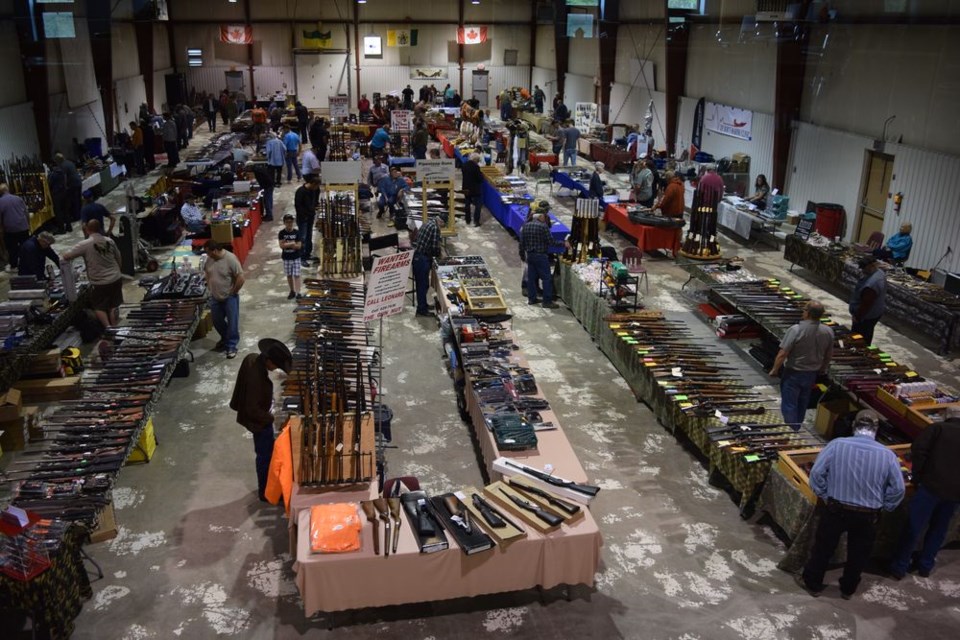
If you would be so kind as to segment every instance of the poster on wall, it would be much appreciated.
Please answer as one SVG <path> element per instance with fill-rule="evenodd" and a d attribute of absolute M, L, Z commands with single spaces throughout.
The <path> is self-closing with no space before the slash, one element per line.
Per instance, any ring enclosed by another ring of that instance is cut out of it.
<path fill-rule="evenodd" d="M 707 129 L 721 134 L 750 141 L 752 137 L 751 127 L 752 123 L 752 111 L 715 103 L 706 103 L 704 118 L 704 125 Z"/>
<path fill-rule="evenodd" d="M 574 117 L 575 127 L 581 131 L 585 131 L 589 130 L 592 124 L 598 120 L 598 105 L 595 103 L 587 103 L 579 102 L 575 104 Z"/>
<path fill-rule="evenodd" d="M 412 131 L 413 112 L 408 110 L 393 110 L 391 113 L 391 129 L 396 132 Z"/>
<path fill-rule="evenodd" d="M 348 96 L 330 96 L 328 99 L 328 103 L 330 115 L 331 118 L 349 118 L 349 100 Z"/>
<path fill-rule="evenodd" d="M 382 58 L 382 41 L 380 36 L 364 36 L 363 40 L 364 46 L 364 56 L 367 58 Z"/>
<path fill-rule="evenodd" d="M 448 76 L 447 69 L 443 67 L 411 67 L 410 72 L 410 79 L 447 79 Z"/>

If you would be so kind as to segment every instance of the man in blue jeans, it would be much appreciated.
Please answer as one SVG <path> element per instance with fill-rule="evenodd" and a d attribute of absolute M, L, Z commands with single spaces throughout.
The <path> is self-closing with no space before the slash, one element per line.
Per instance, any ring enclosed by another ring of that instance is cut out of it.
<path fill-rule="evenodd" d="M 203 268 L 210 296 L 209 301 L 213 324 L 221 338 L 214 349 L 225 352 L 228 360 L 236 357 L 239 340 L 239 298 L 238 294 L 244 283 L 243 271 L 238 259 L 217 242 L 210 239 L 205 246 L 207 258 Z"/>
<path fill-rule="evenodd" d="M 960 476 L 955 469 L 960 457 L 960 409 L 949 406 L 946 410 L 947 419 L 926 427 L 914 441 L 911 448 L 912 472 L 916 490 L 909 503 L 908 520 L 901 537 L 899 547 L 890 564 L 889 573 L 894 579 L 901 580 L 910 568 L 915 549 L 922 538 L 922 545 L 915 559 L 915 566 L 920 577 L 929 577 L 934 567 L 936 556 L 946 538 L 950 522 L 960 503 Z"/>
<path fill-rule="evenodd" d="M 429 219 L 419 230 L 415 247 L 412 264 L 415 282 L 417 304 L 416 311 L 416 316 L 432 316 L 427 303 L 427 292 L 429 288 L 429 275 L 433 260 L 441 255 L 441 233 L 439 221 L 439 216 L 431 215 Z"/>
<path fill-rule="evenodd" d="M 817 376 L 826 373 L 833 353 L 834 335 L 832 329 L 819 322 L 824 315 L 824 306 L 819 302 L 810 300 L 805 307 L 801 321 L 788 329 L 780 344 L 779 350 L 769 374 L 774 377 L 781 376 L 781 410 L 784 422 L 798 428 L 804 421 L 806 411 Z"/>
<path fill-rule="evenodd" d="M 292 356 L 287 346 L 279 340 L 269 338 L 258 341 L 259 354 L 247 354 L 240 367 L 229 406 L 237 412 L 237 422 L 253 434 L 256 462 L 259 500 L 265 502 L 266 498 L 264 494 L 274 445 L 273 384 L 268 374 L 278 368 L 287 373 L 291 370 Z"/>
<path fill-rule="evenodd" d="M 294 170 L 299 181 L 302 177 L 298 160 L 301 143 L 301 138 L 296 132 L 288 129 L 282 139 L 285 150 L 285 159 L 287 171 L 287 182 L 291 183 Z"/>
<path fill-rule="evenodd" d="M 539 282 L 543 292 L 543 308 L 555 309 L 559 306 L 553 302 L 553 284 L 548 252 L 551 247 L 563 247 L 566 243 L 554 240 L 549 231 L 549 204 L 545 201 L 541 201 L 531 206 L 534 213 L 531 219 L 521 227 L 520 236 L 520 250 L 528 268 L 527 288 L 528 292 L 528 304 L 533 305 L 539 302 L 536 297 Z"/>

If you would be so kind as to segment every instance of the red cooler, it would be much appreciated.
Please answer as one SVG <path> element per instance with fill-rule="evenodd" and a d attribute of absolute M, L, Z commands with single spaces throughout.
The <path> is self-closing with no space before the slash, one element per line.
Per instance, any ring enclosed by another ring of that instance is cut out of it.
<path fill-rule="evenodd" d="M 837 204 L 823 203 L 816 204 L 816 214 L 815 231 L 824 237 L 831 239 L 838 237 L 842 237 L 845 218 L 845 211 L 843 206 Z"/>

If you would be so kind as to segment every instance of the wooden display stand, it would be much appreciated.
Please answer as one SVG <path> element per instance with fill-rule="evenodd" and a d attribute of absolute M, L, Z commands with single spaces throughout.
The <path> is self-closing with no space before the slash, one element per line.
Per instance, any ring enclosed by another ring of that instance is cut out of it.
<path fill-rule="evenodd" d="M 442 190 L 446 190 L 448 195 L 448 211 L 446 224 L 441 229 L 441 236 L 446 237 L 457 235 L 455 212 L 455 186 L 453 182 L 426 182 L 422 184 L 422 219 L 425 224 L 428 219 L 427 203 L 428 197 L 427 191 L 431 189 Z"/>

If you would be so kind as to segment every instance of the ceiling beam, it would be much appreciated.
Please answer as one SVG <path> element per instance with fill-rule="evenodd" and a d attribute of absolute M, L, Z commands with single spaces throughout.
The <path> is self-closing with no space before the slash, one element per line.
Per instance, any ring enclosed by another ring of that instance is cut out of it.
<path fill-rule="evenodd" d="M 774 97 L 773 171 L 768 182 L 772 187 L 784 190 L 788 166 L 793 124 L 799 117 L 805 79 L 806 65 L 806 51 L 809 41 L 809 30 L 806 25 L 783 23 L 777 31 L 776 70 Z"/>
<path fill-rule="evenodd" d="M 689 35 L 690 31 L 687 25 L 683 23 L 670 23 L 666 17 L 666 96 L 665 100 L 666 108 L 666 134 L 665 146 L 669 155 L 676 157 L 675 148 L 678 126 L 680 98 L 684 95 L 689 44 Z"/>
<path fill-rule="evenodd" d="M 565 77 L 569 68 L 569 39 L 566 33 L 566 28 L 568 9 L 564 0 L 553 0 L 554 10 L 555 62 L 556 74 L 556 95 L 563 97 L 565 90 Z"/>

